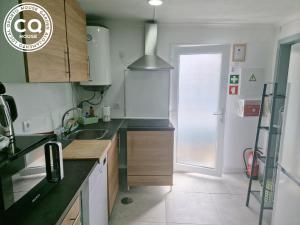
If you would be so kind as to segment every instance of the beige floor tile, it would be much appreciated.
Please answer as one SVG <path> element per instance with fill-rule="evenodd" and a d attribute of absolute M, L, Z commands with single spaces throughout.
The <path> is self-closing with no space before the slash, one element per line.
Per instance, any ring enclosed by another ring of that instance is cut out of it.
<path fill-rule="evenodd" d="M 259 205 L 253 197 L 250 202 L 250 208 L 245 207 L 247 189 L 249 180 L 244 174 L 236 174 L 224 175 L 220 178 L 191 173 L 174 173 L 174 185 L 171 192 L 170 187 L 143 187 L 131 188 L 128 193 L 120 193 L 109 224 L 112 225 L 258 225 Z M 135 201 L 129 205 L 124 205 L 120 203 L 121 199 L 126 196 L 130 197 Z M 271 215 L 267 210 L 265 215 L 264 225 L 270 225 Z"/>
<path fill-rule="evenodd" d="M 166 207 L 167 223 L 181 223 L 204 224 L 212 224 L 221 225 L 221 219 L 218 214 L 216 209 L 213 204 L 211 196 L 207 194 L 197 193 L 185 193 L 175 192 L 168 195 L 166 201 Z"/>
<path fill-rule="evenodd" d="M 250 206 L 249 208 L 245 206 L 246 198 L 245 196 L 241 195 L 224 195 L 220 194 L 222 195 L 212 195 L 213 201 L 218 210 L 218 211 L 222 218 L 222 221 L 223 225 L 256 225 L 258 224 L 259 206 L 256 200 L 250 202 Z M 265 224 L 269 224 L 269 221 L 265 221 Z"/>
<path fill-rule="evenodd" d="M 166 225 L 166 223 L 158 223 L 144 222 L 128 221 L 124 222 L 126 221 L 114 221 L 114 223 L 110 222 L 109 225 Z"/>
<path fill-rule="evenodd" d="M 208 193 L 208 191 L 205 179 L 201 176 L 196 174 L 190 173 L 175 173 L 174 176 L 174 180 L 173 191 L 185 192 L 198 193 Z"/>
<path fill-rule="evenodd" d="M 249 184 L 249 180 L 246 176 L 245 174 L 226 174 L 222 177 L 224 182 L 227 186 L 230 191 L 231 194 L 247 195 L 248 186 Z M 253 188 L 259 188 L 259 184 L 258 181 L 254 181 L 253 184 Z"/>
<path fill-rule="evenodd" d="M 206 183 L 208 191 L 208 193 L 213 194 L 230 194 L 231 192 L 226 183 L 222 178 L 216 177 L 207 177 L 206 179 Z"/>
<path fill-rule="evenodd" d="M 164 223 L 166 222 L 165 199 L 164 194 L 159 194 L 155 192 L 151 193 L 147 192 L 135 192 L 131 193 L 120 193 L 116 201 L 116 205 L 115 205 L 113 213 L 111 217 L 111 224 L 116 225 L 120 223 L 126 224 L 130 224 L 140 222 L 149 222 Z M 121 199 L 124 197 L 129 197 L 133 199 L 133 203 L 126 205 L 121 204 Z"/>
<path fill-rule="evenodd" d="M 197 224 L 183 223 L 167 223 L 167 225 L 204 225 L 202 224 Z M 216 225 L 214 224 L 204 224 L 207 225 Z"/>

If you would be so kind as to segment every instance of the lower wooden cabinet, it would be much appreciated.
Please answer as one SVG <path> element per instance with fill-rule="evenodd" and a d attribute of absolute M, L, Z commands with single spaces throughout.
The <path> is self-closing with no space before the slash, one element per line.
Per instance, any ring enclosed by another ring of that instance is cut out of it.
<path fill-rule="evenodd" d="M 128 186 L 169 186 L 173 185 L 173 155 L 174 131 L 127 131 L 127 182 Z"/>
<path fill-rule="evenodd" d="M 63 221 L 61 224 L 62 225 L 80 225 L 81 223 L 81 200 L 78 196 L 75 202 L 68 212 Z"/>
<path fill-rule="evenodd" d="M 112 143 L 110 148 L 108 151 L 107 160 L 108 158 L 108 210 L 110 216 L 112 212 L 112 211 L 117 195 L 119 188 L 119 169 L 118 150 L 118 137 L 119 136 L 115 135 L 112 140 Z"/>

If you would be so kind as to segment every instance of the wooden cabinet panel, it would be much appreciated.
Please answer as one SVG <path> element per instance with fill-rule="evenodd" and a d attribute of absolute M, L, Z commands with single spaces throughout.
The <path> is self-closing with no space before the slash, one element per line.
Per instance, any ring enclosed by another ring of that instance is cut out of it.
<path fill-rule="evenodd" d="M 0 66 L 1 70 L 0 77 L 0 81 L 6 83 L 25 83 L 26 81 L 26 76 L 24 64 L 24 56 L 23 52 L 17 51 L 10 45 L 7 42 L 3 31 L 1 31 L 0 34 L 0 49 L 1 47 L 0 54 Z M 18 4 L 18 0 L 1 0 L 0 3 L 0 20 L 3 22 L 6 15 L 10 10 L 13 7 L 17 4 Z M 18 16 L 16 16 L 16 20 L 17 19 L 21 18 Z"/>
<path fill-rule="evenodd" d="M 71 82 L 86 81 L 88 80 L 88 52 L 87 47 L 86 16 L 82 9 L 79 7 L 78 3 L 74 0 L 65 0 L 66 20 L 67 33 L 67 37 L 69 56 L 70 80 Z"/>
<path fill-rule="evenodd" d="M 127 134 L 127 160 L 128 164 L 127 173 L 128 175 L 141 176 L 149 175 L 153 176 L 157 175 L 164 176 L 168 176 L 173 174 L 173 131 L 128 131 Z"/>
<path fill-rule="evenodd" d="M 173 177 L 171 176 L 128 176 L 128 180 L 127 181 L 130 187 L 131 186 L 169 186 L 173 185 Z"/>
<path fill-rule="evenodd" d="M 109 215 L 111 215 L 112 211 L 117 195 L 119 188 L 119 171 L 118 152 L 118 137 L 119 136 L 115 135 L 112 140 L 112 143 L 110 148 L 108 151 L 108 157 L 107 155 L 108 161 L 108 207 Z"/>
<path fill-rule="evenodd" d="M 63 221 L 61 224 L 62 225 L 79 225 L 81 222 L 81 201 L 80 197 L 78 197 L 73 205 L 68 212 Z"/>
<path fill-rule="evenodd" d="M 68 68 L 67 47 L 67 41 L 66 34 L 65 21 L 64 0 L 53 0 L 49 1 L 41 0 L 23 0 L 23 2 L 31 2 L 36 3 L 41 5 L 48 11 L 52 18 L 53 22 L 53 33 L 51 39 L 46 46 L 39 50 L 35 52 L 28 53 L 24 53 L 25 59 L 25 66 L 27 77 L 27 81 L 32 82 L 68 82 L 69 80 Z M 31 11 L 24 11 L 23 16 L 26 21 L 34 17 Z M 30 39 L 25 39 L 26 43 L 30 43 Z"/>
<path fill-rule="evenodd" d="M 88 57 L 86 31 L 86 19 L 85 14 L 76 1 L 77 0 L 53 0 L 49 1 L 43 0 L 22 0 L 23 3 L 32 2 L 43 6 L 49 13 L 53 21 L 53 33 L 49 42 L 40 50 L 34 52 L 14 54 L 16 52 L 11 51 L 11 47 L 7 44 L 8 48 L 7 54 L 10 59 L 12 54 L 18 61 L 15 67 L 11 69 L 7 66 L 3 67 L 9 76 L 2 79 L 9 82 L 24 82 L 25 80 L 32 83 L 37 82 L 69 82 L 88 81 Z M 23 12 L 21 17 L 27 21 L 31 19 L 36 19 L 37 14 L 27 10 Z M 22 41 L 27 44 L 35 42 L 35 39 L 26 38 Z M 32 35 L 28 28 L 24 35 Z M 21 71 L 17 73 L 12 73 L 15 71 Z M 0 11 L 1 16 L 4 12 Z M 44 31 L 44 25 L 41 30 Z M 25 70 L 23 73 L 21 69 Z"/>

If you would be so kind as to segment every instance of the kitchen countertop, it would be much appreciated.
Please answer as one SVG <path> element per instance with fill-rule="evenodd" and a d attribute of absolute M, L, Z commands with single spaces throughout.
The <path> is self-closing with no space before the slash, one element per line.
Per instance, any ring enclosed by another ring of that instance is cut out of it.
<path fill-rule="evenodd" d="M 175 129 L 171 122 L 167 119 L 124 119 L 124 120 L 120 128 L 120 130 L 125 131 L 123 130 L 130 131 L 137 131 L 142 130 L 140 131 L 145 131 L 150 130 L 148 131 L 155 130 L 163 131 L 166 130 L 173 130 Z"/>
<path fill-rule="evenodd" d="M 144 131 L 159 130 L 161 131 L 166 130 L 173 130 L 175 129 L 171 122 L 167 119 L 113 119 L 109 122 L 105 122 L 99 121 L 99 122 L 95 124 L 85 125 L 80 125 L 78 129 L 107 129 L 108 133 L 101 139 L 104 140 L 111 140 L 115 134 L 116 134 L 119 129 L 122 131 L 136 131 L 140 130 Z"/>
<path fill-rule="evenodd" d="M 64 160 L 64 168 L 65 176 L 63 180 L 59 183 L 42 199 L 36 204 L 33 208 L 20 210 L 14 214 L 14 217 L 7 219 L 3 222 L 1 220 L 1 225 L 51 225 L 60 224 L 68 211 L 76 199 L 76 198 L 79 193 L 82 186 L 87 179 L 97 163 L 97 160 Z"/>
<path fill-rule="evenodd" d="M 124 121 L 123 119 L 114 119 L 109 122 L 104 122 L 101 120 L 99 120 L 99 122 L 95 124 L 83 125 L 81 125 L 77 128 L 80 129 L 107 129 L 108 131 L 102 139 L 103 140 L 111 140 L 113 137 L 117 132 L 120 127 Z"/>
<path fill-rule="evenodd" d="M 107 152 L 111 145 L 111 140 L 75 140 L 65 148 L 63 152 L 63 158 L 66 159 L 74 159 L 80 160 L 84 159 L 89 160 L 98 160 L 100 161 L 107 153 Z"/>
<path fill-rule="evenodd" d="M 58 184 L 42 199 L 32 208 L 16 212 L 14 217 L 3 223 L 3 225 L 49 225 L 60 224 L 62 220 L 74 202 L 84 183 L 95 166 L 100 156 L 105 153 L 110 143 L 108 143 L 119 130 L 123 133 L 127 131 L 136 131 L 143 130 L 141 131 L 161 130 L 159 131 L 168 130 L 174 130 L 173 126 L 168 119 L 113 119 L 112 121 L 104 123 L 105 122 L 100 121 L 96 124 L 86 125 L 82 125 L 77 129 L 107 129 L 108 131 L 104 138 L 96 142 L 101 142 L 103 149 L 98 152 L 98 156 L 84 157 L 84 158 L 89 160 L 84 160 L 81 156 L 77 157 L 77 160 L 70 160 L 75 155 L 71 151 L 81 151 L 83 147 L 73 146 L 86 141 L 68 141 L 64 140 L 62 141 L 64 148 L 64 158 L 69 158 L 64 161 L 65 178 Z M 94 145 L 95 143 L 93 139 L 92 141 L 88 141 L 88 143 Z"/>

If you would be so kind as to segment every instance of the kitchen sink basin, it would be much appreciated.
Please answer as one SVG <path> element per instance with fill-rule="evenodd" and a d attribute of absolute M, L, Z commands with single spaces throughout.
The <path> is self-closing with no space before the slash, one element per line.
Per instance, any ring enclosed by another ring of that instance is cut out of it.
<path fill-rule="evenodd" d="M 66 139 L 71 140 L 97 140 L 101 139 L 105 136 L 108 131 L 104 129 L 80 129 L 82 130 L 77 130 L 73 132 L 66 136 Z"/>

